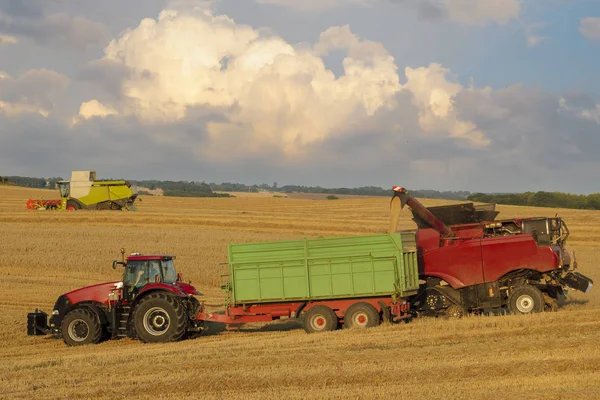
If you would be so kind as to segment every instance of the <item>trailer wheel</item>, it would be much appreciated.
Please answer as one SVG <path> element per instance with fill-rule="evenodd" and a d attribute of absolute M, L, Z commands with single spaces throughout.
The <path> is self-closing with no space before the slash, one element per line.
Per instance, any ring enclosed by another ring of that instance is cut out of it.
<path fill-rule="evenodd" d="M 64 342 L 69 346 L 73 346 L 98 343 L 102 337 L 102 327 L 98 315 L 94 312 L 86 308 L 80 308 L 70 311 L 64 318 L 61 324 L 61 329 Z"/>
<path fill-rule="evenodd" d="M 539 289 L 533 286 L 525 285 L 527 286 L 518 286 L 511 292 L 508 298 L 508 308 L 512 314 L 528 314 L 542 312 L 544 309 L 545 303 L 543 295 Z"/>
<path fill-rule="evenodd" d="M 186 330 L 186 320 L 187 316 L 184 308 L 180 303 L 178 299 L 163 292 L 155 292 L 149 294 L 141 300 L 135 308 L 133 319 L 136 333 L 139 339 L 145 343 L 164 342 L 176 341 L 182 338 Z"/>
<path fill-rule="evenodd" d="M 361 329 L 378 326 L 380 323 L 380 315 L 376 308 L 372 304 L 362 302 L 351 304 L 344 314 L 344 326 L 347 328 L 361 328 Z"/>
<path fill-rule="evenodd" d="M 323 305 L 318 305 L 311 308 L 305 312 L 303 320 L 303 328 L 308 333 L 312 333 L 330 331 L 337 329 L 338 325 L 338 317 L 332 309 Z"/>

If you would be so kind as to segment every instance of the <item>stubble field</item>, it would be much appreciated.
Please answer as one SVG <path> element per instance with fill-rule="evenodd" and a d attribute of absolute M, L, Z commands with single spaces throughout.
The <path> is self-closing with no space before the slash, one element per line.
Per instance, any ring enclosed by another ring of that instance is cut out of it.
<path fill-rule="evenodd" d="M 56 198 L 56 192 L 0 186 L 0 306 L 0 398 L 183 398 L 409 398 L 600 398 L 600 288 L 596 287 L 587 295 L 570 293 L 568 304 L 557 312 L 525 316 L 470 317 L 457 321 L 425 319 L 359 331 L 342 330 L 308 336 L 294 321 L 250 326 L 238 332 L 217 332 L 198 339 L 168 344 L 146 344 L 130 339 L 104 342 L 98 345 L 69 348 L 59 339 L 26 336 L 26 314 L 37 307 L 50 311 L 59 294 L 87 285 L 120 278 L 120 271 L 111 269 L 111 261 L 118 257 L 121 246 L 128 252 L 176 254 L 176 268 L 204 294 L 207 304 L 217 309 L 223 301 L 218 287 L 217 265 L 226 260 L 226 243 L 385 232 L 388 225 L 388 198 L 341 199 L 332 201 L 265 197 L 246 197 L 207 199 L 144 197 L 136 212 L 69 212 L 27 211 L 24 204 L 27 198 Z M 499 206 L 500 217 L 543 215 L 564 217 L 572 233 L 567 246 L 576 251 L 581 271 L 597 282 L 600 277 L 600 212 Z M 400 223 L 403 228 L 415 227 L 405 210 Z M 438 205 L 441 201 L 423 200 L 424 205 Z"/>

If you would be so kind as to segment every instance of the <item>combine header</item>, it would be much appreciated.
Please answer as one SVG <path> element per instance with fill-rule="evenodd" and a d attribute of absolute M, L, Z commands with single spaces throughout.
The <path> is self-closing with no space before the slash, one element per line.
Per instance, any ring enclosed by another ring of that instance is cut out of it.
<path fill-rule="evenodd" d="M 71 181 L 61 181 L 57 182 L 61 196 L 61 200 L 47 200 L 29 199 L 26 204 L 28 209 L 37 210 L 57 210 L 61 209 L 72 210 L 86 209 L 99 210 L 135 210 L 134 203 L 138 195 L 136 191 L 132 188 L 129 182 L 124 180 L 96 180 L 96 171 L 72 171 Z"/>

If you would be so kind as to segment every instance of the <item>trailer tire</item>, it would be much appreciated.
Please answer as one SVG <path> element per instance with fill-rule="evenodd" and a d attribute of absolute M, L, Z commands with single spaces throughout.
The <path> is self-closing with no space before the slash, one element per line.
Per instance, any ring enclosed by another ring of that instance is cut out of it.
<path fill-rule="evenodd" d="M 365 302 L 359 302 L 351 305 L 344 313 L 344 326 L 347 328 L 354 328 L 363 329 L 378 326 L 380 323 L 380 314 L 374 306 Z"/>
<path fill-rule="evenodd" d="M 79 308 L 69 312 L 63 319 L 61 323 L 61 329 L 63 340 L 68 346 L 73 346 L 98 343 L 102 338 L 102 326 L 98 315 L 93 311 L 87 308 Z"/>
<path fill-rule="evenodd" d="M 176 297 L 163 292 L 154 292 L 143 297 L 135 308 L 133 318 L 134 325 L 137 336 L 142 342 L 147 343 L 168 342 L 180 340 L 186 331 L 187 320 L 187 316 L 184 308 Z"/>
<path fill-rule="evenodd" d="M 508 308 L 512 314 L 528 314 L 544 312 L 545 302 L 543 294 L 538 288 L 528 285 L 522 285 L 524 286 L 519 286 L 512 290 L 508 298 Z"/>
<path fill-rule="evenodd" d="M 330 331 L 337 330 L 339 321 L 338 317 L 332 309 L 323 305 L 318 305 L 313 307 L 312 307 L 306 311 L 303 317 L 303 328 L 308 333 L 312 333 Z"/>

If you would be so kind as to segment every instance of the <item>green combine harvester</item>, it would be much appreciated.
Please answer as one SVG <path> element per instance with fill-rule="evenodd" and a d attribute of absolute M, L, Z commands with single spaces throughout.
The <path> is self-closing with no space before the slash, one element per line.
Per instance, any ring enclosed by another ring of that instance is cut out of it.
<path fill-rule="evenodd" d="M 99 210 L 135 210 L 134 202 L 137 198 L 138 194 L 128 181 L 122 180 L 96 180 L 96 171 L 72 171 L 71 180 L 56 182 L 61 195 L 61 200 L 47 200 L 29 199 L 26 204 L 28 209 L 37 210 L 78 210 L 82 209 Z"/>

